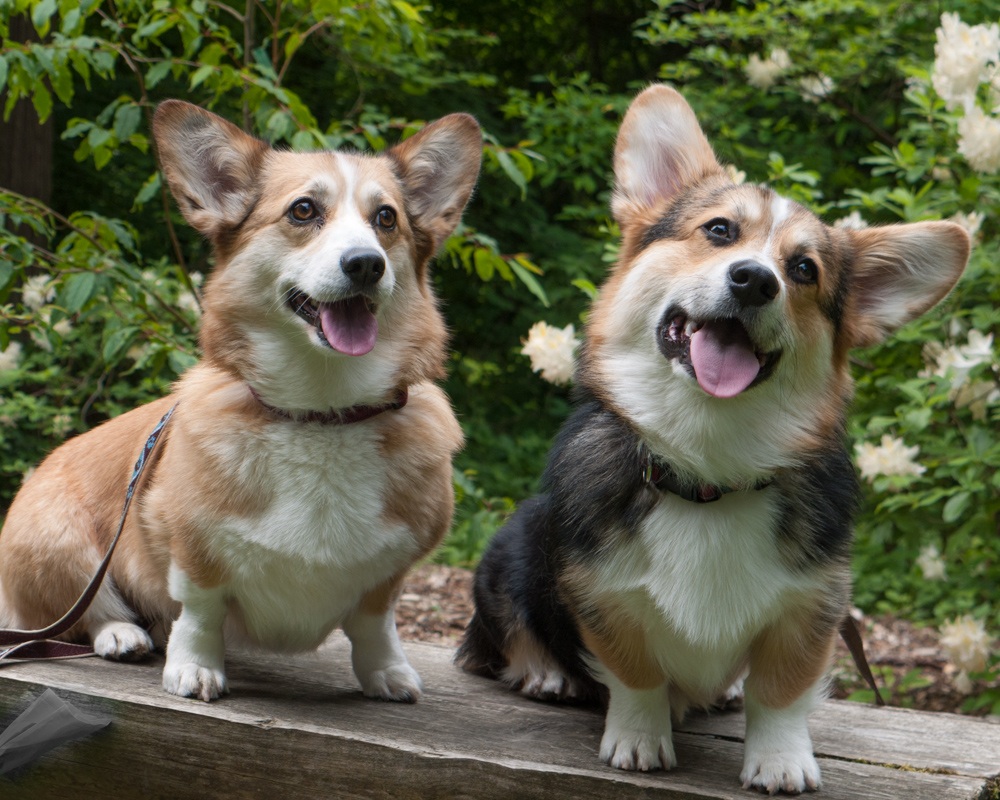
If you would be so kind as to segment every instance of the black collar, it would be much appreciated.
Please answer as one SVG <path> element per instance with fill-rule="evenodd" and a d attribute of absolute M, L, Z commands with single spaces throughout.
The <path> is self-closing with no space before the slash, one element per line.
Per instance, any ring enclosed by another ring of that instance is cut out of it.
<path fill-rule="evenodd" d="M 642 482 L 662 491 L 667 491 L 693 503 L 710 503 L 718 500 L 726 493 L 748 490 L 761 490 L 773 484 L 773 478 L 758 481 L 751 486 L 739 486 L 735 487 L 686 483 L 680 480 L 668 464 L 656 458 L 644 447 L 642 453 Z"/>
<path fill-rule="evenodd" d="M 247 384 L 251 394 L 259 404 L 272 413 L 285 418 L 301 422 L 318 422 L 322 424 L 344 425 L 363 421 L 390 410 L 398 410 L 406 405 L 408 398 L 407 388 L 398 388 L 394 391 L 393 400 L 388 403 L 376 406 L 368 405 L 359 405 L 344 409 L 324 411 L 309 411 L 299 415 L 295 415 L 285 410 L 267 404 L 250 384 Z"/>

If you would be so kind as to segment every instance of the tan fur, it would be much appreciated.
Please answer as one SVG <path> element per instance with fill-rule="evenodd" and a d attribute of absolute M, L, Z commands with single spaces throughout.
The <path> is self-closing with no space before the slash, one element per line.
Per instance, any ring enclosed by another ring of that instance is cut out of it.
<path fill-rule="evenodd" d="M 646 643 L 646 632 L 613 598 L 589 607 L 577 616 L 581 637 L 586 647 L 628 688 L 639 690 L 653 689 L 663 684 L 665 677 L 661 667 L 650 655 Z"/>
<path fill-rule="evenodd" d="M 749 658 L 750 673 L 745 686 L 766 707 L 779 709 L 788 707 L 825 674 L 830 665 L 838 633 L 839 622 L 843 614 L 843 606 L 836 604 L 831 605 L 829 597 L 810 598 L 804 597 L 799 605 L 790 608 L 780 620 L 759 634 L 751 645 Z"/>
<path fill-rule="evenodd" d="M 102 592 L 127 621 L 171 622 L 181 609 L 168 593 L 167 576 L 172 561 L 196 587 L 207 590 L 226 585 L 233 572 L 253 573 L 240 554 L 221 549 L 213 533 L 219 525 L 255 525 L 277 503 L 261 443 L 280 426 L 309 435 L 317 423 L 298 423 L 263 407 L 247 385 L 266 378 L 272 365 L 257 360 L 256 332 L 302 324 L 277 296 L 268 296 L 269 265 L 249 267 L 262 240 L 273 252 L 290 253 L 311 246 L 324 227 L 291 225 L 287 212 L 297 197 L 316 197 L 332 220 L 349 199 L 356 219 L 372 219 L 383 203 L 397 209 L 397 225 L 391 230 L 371 225 L 394 270 L 393 303 L 380 319 L 379 342 L 389 342 L 390 384 L 377 396 L 361 395 L 343 405 L 387 402 L 398 388 L 409 388 L 409 405 L 356 424 L 376 433 L 379 455 L 387 467 L 382 518 L 371 520 L 370 537 L 403 527 L 413 539 L 415 558 L 430 552 L 447 533 L 452 513 L 451 459 L 462 443 L 461 431 L 443 391 L 428 382 L 444 376 L 446 332 L 424 263 L 456 225 L 474 184 L 479 159 L 478 126 L 469 116 L 453 114 L 380 157 L 278 152 L 217 117 L 187 104 L 169 101 L 157 111 L 154 127 L 166 178 L 185 217 L 214 243 L 217 265 L 205 289 L 201 338 L 205 360 L 185 374 L 170 396 L 134 410 L 66 443 L 45 460 L 15 499 L 0 535 L 0 583 L 15 627 L 43 627 L 62 615 L 82 592 L 114 534 L 134 462 L 156 421 L 175 403 L 180 402 L 139 490 Z M 361 612 L 383 614 L 391 609 L 406 571 L 405 567 L 357 596 Z M 321 349 L 302 336 L 303 365 L 324 378 L 339 367 Z M 80 638 L 99 612 L 91 610 L 67 637 Z M 442 159 L 460 160 L 463 171 L 437 169 Z M 241 628 L 241 609 L 235 608 L 232 616 Z M 355 180 L 345 180 L 344 163 Z"/>

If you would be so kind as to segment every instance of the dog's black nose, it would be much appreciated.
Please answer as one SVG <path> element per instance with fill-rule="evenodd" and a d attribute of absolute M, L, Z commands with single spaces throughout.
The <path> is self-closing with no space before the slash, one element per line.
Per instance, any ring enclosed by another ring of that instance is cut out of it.
<path fill-rule="evenodd" d="M 779 290 L 778 280 L 773 271 L 755 261 L 739 261 L 731 266 L 729 272 L 729 281 L 730 291 L 741 306 L 763 306 L 775 298 Z"/>
<path fill-rule="evenodd" d="M 374 250 L 366 248 L 351 248 L 343 253 L 341 260 L 341 268 L 351 281 L 353 288 L 360 290 L 368 289 L 378 283 L 385 271 L 385 261 L 382 255 Z"/>

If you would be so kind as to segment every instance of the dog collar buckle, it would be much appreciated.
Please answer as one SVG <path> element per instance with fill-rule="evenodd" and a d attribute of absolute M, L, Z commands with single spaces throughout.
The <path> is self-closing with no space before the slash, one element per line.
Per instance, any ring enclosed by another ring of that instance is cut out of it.
<path fill-rule="evenodd" d="M 681 482 L 669 466 L 655 458 L 649 451 L 644 449 L 642 457 L 642 483 L 658 490 L 672 493 L 690 502 L 701 504 L 716 502 L 725 494 L 741 490 L 741 488 L 760 490 L 773 484 L 773 479 L 759 481 L 752 486 L 738 488 L 705 484 L 690 484 Z"/>

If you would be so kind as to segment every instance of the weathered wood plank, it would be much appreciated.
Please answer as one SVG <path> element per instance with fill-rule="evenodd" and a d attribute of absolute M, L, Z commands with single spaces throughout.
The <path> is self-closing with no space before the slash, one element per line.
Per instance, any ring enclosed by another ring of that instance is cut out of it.
<path fill-rule="evenodd" d="M 93 659 L 0 667 L 0 727 L 48 685 L 70 701 L 111 712 L 114 722 L 106 732 L 58 750 L 8 783 L 0 777 L 0 797 L 32 799 L 121 797 L 170 798 L 344 797 L 349 798 L 464 797 L 484 800 L 491 798 L 748 798 L 737 782 L 742 758 L 742 714 L 697 717 L 675 737 L 680 765 L 669 773 L 632 774 L 606 768 L 596 759 L 603 719 L 593 710 L 537 703 L 507 692 L 492 682 L 464 674 L 451 665 L 451 649 L 413 643 L 405 646 L 428 691 L 417 705 L 384 704 L 362 698 L 351 673 L 348 644 L 338 635 L 316 655 L 287 658 L 265 655 L 234 655 L 227 667 L 234 695 L 210 704 L 171 697 L 160 690 L 161 657 L 136 665 L 106 663 Z M 891 712 L 829 702 L 814 715 L 812 727 L 824 777 L 823 800 L 852 799 L 974 800 L 1000 760 L 1000 728 L 977 720 L 948 719 L 941 728 L 937 715 Z M 912 772 L 849 760 L 858 759 L 955 773 Z M 889 743 L 883 743 L 882 721 L 891 715 Z"/>

